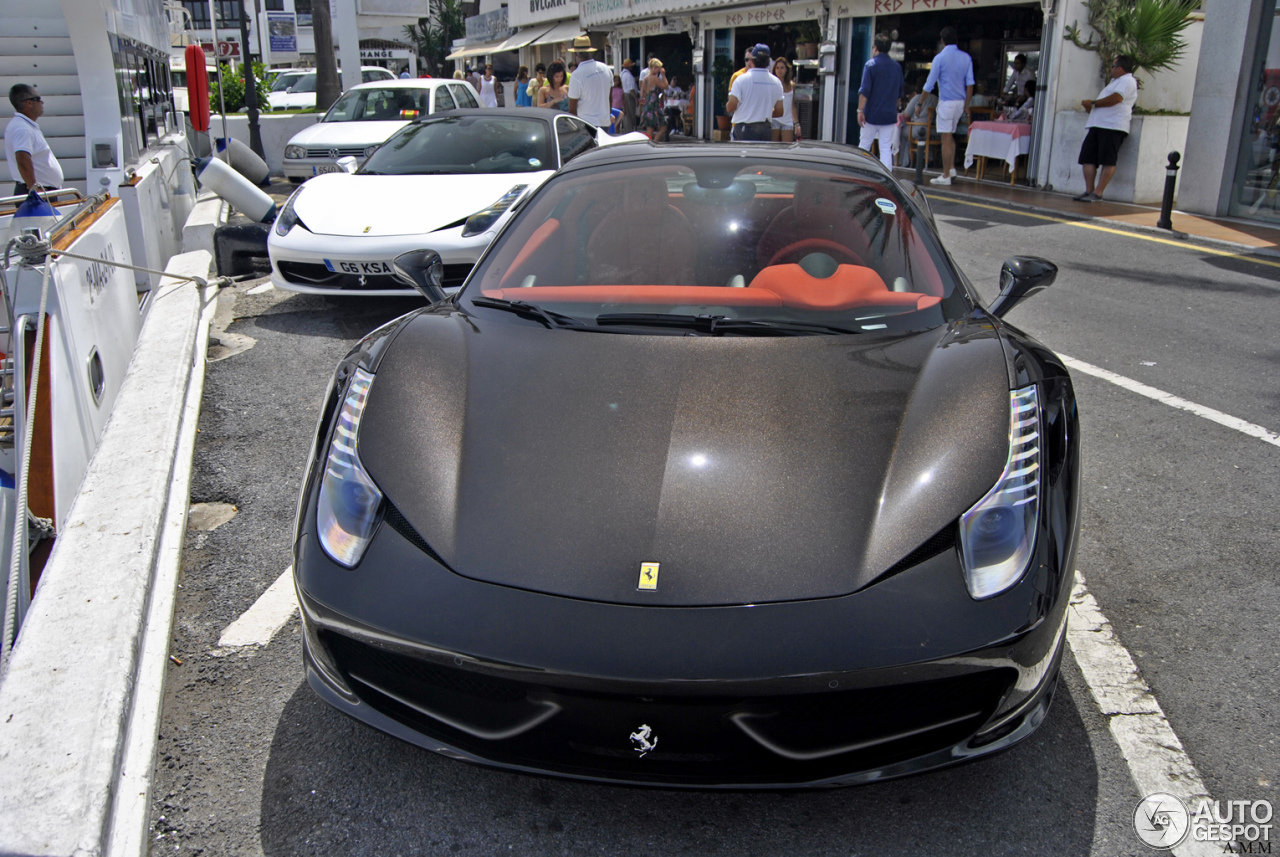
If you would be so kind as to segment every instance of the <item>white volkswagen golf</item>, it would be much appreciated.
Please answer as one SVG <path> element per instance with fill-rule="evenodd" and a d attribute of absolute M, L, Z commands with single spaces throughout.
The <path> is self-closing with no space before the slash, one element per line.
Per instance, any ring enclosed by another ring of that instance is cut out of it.
<path fill-rule="evenodd" d="M 510 109 L 454 110 L 414 121 L 379 146 L 358 170 L 352 160 L 343 163 L 350 171 L 317 176 L 297 189 L 283 207 L 268 238 L 273 284 L 296 292 L 382 296 L 417 295 L 416 291 L 393 278 L 390 263 L 395 256 L 429 243 L 444 261 L 444 285 L 449 291 L 461 285 L 504 221 L 509 209 L 574 156 L 595 146 L 647 140 L 641 133 L 613 137 L 570 114 L 538 108 Z"/>
<path fill-rule="evenodd" d="M 456 108 L 479 108 L 478 98 L 468 82 L 439 79 L 402 79 L 370 82 L 356 86 L 339 97 L 319 122 L 304 129 L 293 136 L 284 148 L 283 173 L 294 184 L 320 174 L 339 171 L 337 160 L 350 156 L 361 162 L 379 145 L 394 133 L 418 117 Z"/>

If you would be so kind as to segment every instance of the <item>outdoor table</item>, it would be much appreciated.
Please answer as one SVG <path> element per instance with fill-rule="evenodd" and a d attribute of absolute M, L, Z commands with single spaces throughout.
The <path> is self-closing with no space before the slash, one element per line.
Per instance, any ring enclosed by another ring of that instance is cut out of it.
<path fill-rule="evenodd" d="M 978 170 L 978 179 L 982 180 L 985 169 L 986 157 L 1000 158 L 1007 164 L 1010 171 L 1010 184 L 1013 184 L 1016 173 L 1017 156 L 1029 154 L 1032 127 L 1030 123 L 1000 121 L 972 122 L 969 128 L 964 165 L 967 172 L 976 157 L 981 159 Z"/>

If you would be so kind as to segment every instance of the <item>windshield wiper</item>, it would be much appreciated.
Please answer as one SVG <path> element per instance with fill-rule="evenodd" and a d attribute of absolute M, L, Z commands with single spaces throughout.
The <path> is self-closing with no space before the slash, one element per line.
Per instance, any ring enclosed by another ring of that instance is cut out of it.
<path fill-rule="evenodd" d="M 494 298 L 479 297 L 470 299 L 474 305 L 502 310 L 540 321 L 550 328 L 588 329 L 587 325 L 575 317 L 548 310 L 528 302 Z"/>
<path fill-rule="evenodd" d="M 776 335 L 854 334 L 862 331 L 817 323 L 727 318 L 721 315 L 692 315 L 652 313 L 616 313 L 596 316 L 596 325 L 625 325 L 685 328 L 708 334 L 738 333 Z"/>

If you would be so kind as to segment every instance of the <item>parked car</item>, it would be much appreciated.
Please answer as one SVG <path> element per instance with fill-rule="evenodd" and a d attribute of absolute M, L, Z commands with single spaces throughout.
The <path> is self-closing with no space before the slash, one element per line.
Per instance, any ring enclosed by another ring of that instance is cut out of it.
<path fill-rule="evenodd" d="M 990 755 L 1028 737 L 1045 718 L 1060 671 L 1079 522 L 1080 457 L 1076 397 L 1062 360 L 1004 320 L 1013 305 L 1054 281 L 1055 266 L 1026 256 L 1004 262 L 1001 295 L 987 307 L 943 248 L 924 200 L 867 155 L 834 144 L 686 146 L 640 144 L 586 152 L 524 198 L 456 295 L 443 297 L 436 232 L 391 264 L 436 302 L 372 332 L 340 362 L 325 399 L 297 513 L 294 561 L 309 684 L 326 701 L 354 718 L 431 751 L 490 766 L 587 780 L 702 788 L 827 786 L 881 780 Z"/>
<path fill-rule="evenodd" d="M 290 83 L 283 91 L 272 90 L 268 96 L 270 110 L 303 110 L 315 108 L 316 82 L 316 70 L 308 70 Z M 361 67 L 361 83 L 396 80 L 396 76 L 388 70 L 378 67 Z"/>
<path fill-rule="evenodd" d="M 321 121 L 304 129 L 290 139 L 284 150 L 284 175 L 296 184 L 319 173 L 338 172 L 337 160 L 350 155 L 362 163 L 368 154 L 395 132 L 417 118 L 457 107 L 479 108 L 478 97 L 468 82 L 442 79 L 410 80 L 379 81 L 361 84 L 346 92 L 334 103 Z"/>
<path fill-rule="evenodd" d="M 354 158 L 345 164 L 355 172 L 319 175 L 295 191 L 281 211 L 268 240 L 273 284 L 282 289 L 315 293 L 358 293 L 370 296 L 414 295 L 414 288 L 393 278 L 390 260 L 429 239 L 443 256 L 446 286 L 458 287 L 503 222 L 508 209 L 574 156 L 596 146 L 646 139 L 638 134 L 614 138 L 571 115 L 546 109 L 508 110 L 500 109 L 458 109 L 420 118 L 394 134 L 356 170 Z M 471 87 L 450 79 L 447 89 L 433 88 L 436 98 L 445 92 L 474 99 Z M 406 87 L 424 82 L 399 81 Z"/>

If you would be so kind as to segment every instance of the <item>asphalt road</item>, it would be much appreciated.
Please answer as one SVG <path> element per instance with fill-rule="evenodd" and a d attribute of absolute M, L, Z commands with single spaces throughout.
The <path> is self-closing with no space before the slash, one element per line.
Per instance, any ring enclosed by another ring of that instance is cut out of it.
<path fill-rule="evenodd" d="M 567 854 L 1149 854 L 1131 828 L 1139 792 L 1071 656 L 1051 714 L 1036 735 L 1003 755 L 943 772 L 844 790 L 792 793 L 694 793 L 587 785 L 490 771 L 429 754 L 349 720 L 320 703 L 304 682 L 296 617 L 259 651 L 219 655 L 217 638 L 286 569 L 297 492 L 320 400 L 333 365 L 358 336 L 416 304 L 301 297 L 245 283 L 222 293 L 196 453 L 192 502 L 234 505 L 234 517 L 213 529 L 189 529 L 157 761 L 152 818 L 152 853 L 228 855 Z M 1278 584 L 1280 448 L 1077 372 L 1085 461 L 1084 516 L 1078 566 L 1216 799 L 1277 801 L 1280 770 L 1274 667 L 1280 657 Z M 1001 259 L 1019 252 L 1048 257 L 1063 268 L 1057 285 L 1011 312 L 1010 320 L 1062 353 L 1270 429 L 1280 429 L 1277 331 L 1280 327 L 1280 267 L 935 199 L 940 229 L 951 254 L 988 299 L 995 295 Z"/>

